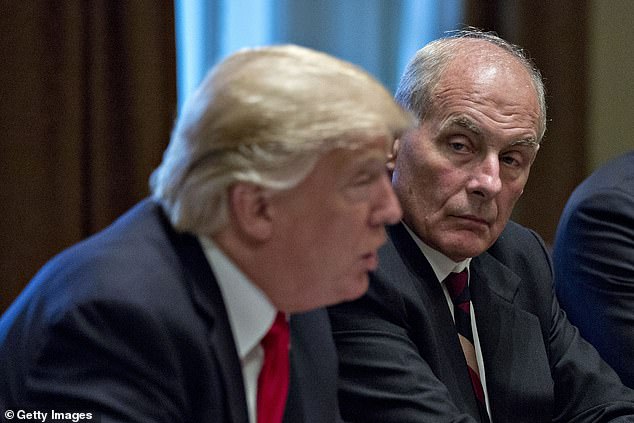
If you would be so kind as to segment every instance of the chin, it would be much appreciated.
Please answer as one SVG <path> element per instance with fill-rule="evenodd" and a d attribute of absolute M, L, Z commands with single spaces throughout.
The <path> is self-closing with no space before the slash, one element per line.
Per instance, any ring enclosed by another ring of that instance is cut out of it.
<path fill-rule="evenodd" d="M 316 309 L 330 306 L 345 302 L 354 300 L 362 296 L 367 292 L 369 285 L 369 276 L 365 271 L 362 275 L 358 275 L 356 278 L 342 279 L 338 279 L 335 286 L 330 285 L 331 291 L 326 288 L 318 292 L 306 293 L 307 297 L 304 297 L 304 301 L 299 302 L 284 310 L 291 313 L 306 312 Z M 325 292 L 332 295 L 324 295 Z"/>
<path fill-rule="evenodd" d="M 491 244 L 484 242 L 479 238 L 468 237 L 466 238 L 462 237 L 454 242 L 445 243 L 439 251 L 440 251 L 455 262 L 459 262 L 465 259 L 475 257 L 486 251 Z"/>
<path fill-rule="evenodd" d="M 366 293 L 369 287 L 369 275 L 365 272 L 348 285 L 350 289 L 346 290 L 346 294 L 345 298 L 341 301 L 351 301 L 356 299 L 360 297 Z"/>
<path fill-rule="evenodd" d="M 460 262 L 469 258 L 473 258 L 483 253 L 486 250 L 478 249 L 470 249 L 466 250 L 462 249 L 457 251 L 452 251 L 452 255 L 446 255 L 455 262 Z"/>

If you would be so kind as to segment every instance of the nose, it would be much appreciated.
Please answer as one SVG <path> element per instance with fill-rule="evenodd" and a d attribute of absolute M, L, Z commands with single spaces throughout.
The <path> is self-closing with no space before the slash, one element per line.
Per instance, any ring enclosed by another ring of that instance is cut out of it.
<path fill-rule="evenodd" d="M 374 226 L 382 226 L 388 224 L 394 224 L 400 221 L 402 214 L 402 210 L 400 204 L 392 187 L 390 180 L 386 174 L 382 176 L 377 190 L 375 195 L 376 203 L 372 212 L 370 224 Z"/>
<path fill-rule="evenodd" d="M 500 163 L 497 155 L 492 154 L 487 156 L 480 162 L 474 166 L 472 176 L 467 186 L 468 192 L 482 197 L 487 199 L 493 197 L 499 193 L 502 188 L 502 182 L 500 176 Z"/>

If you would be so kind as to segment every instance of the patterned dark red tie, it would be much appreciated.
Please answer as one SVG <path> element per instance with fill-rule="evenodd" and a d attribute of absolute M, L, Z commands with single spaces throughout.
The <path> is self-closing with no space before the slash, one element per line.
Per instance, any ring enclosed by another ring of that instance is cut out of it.
<path fill-rule="evenodd" d="M 486 409 L 484 391 L 481 383 L 475 351 L 472 331 L 470 310 L 471 304 L 467 270 L 458 273 L 454 272 L 450 273 L 445 280 L 445 284 L 447 288 L 454 307 L 454 319 L 459 338 L 468 367 L 471 383 L 477 400 L 481 415 L 485 421 L 489 421 Z"/>
<path fill-rule="evenodd" d="M 257 403 L 257 423 L 280 423 L 283 419 L 289 384 L 289 357 L 290 337 L 289 326 L 284 313 L 278 312 L 275 321 L 261 342 L 264 353 L 263 365 L 258 378 Z"/>

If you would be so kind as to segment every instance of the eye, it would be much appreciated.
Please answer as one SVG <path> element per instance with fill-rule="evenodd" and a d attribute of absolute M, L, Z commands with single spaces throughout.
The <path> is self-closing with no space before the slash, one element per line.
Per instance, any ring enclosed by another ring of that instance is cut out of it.
<path fill-rule="evenodd" d="M 511 152 L 513 153 L 508 153 L 500 155 L 500 161 L 504 164 L 511 167 L 518 168 L 522 167 L 524 162 L 523 156 L 518 152 Z"/>
<path fill-rule="evenodd" d="M 349 200 L 354 202 L 367 201 L 371 196 L 373 191 L 382 177 L 388 177 L 383 165 L 378 167 L 372 167 L 369 169 L 364 169 L 357 172 L 354 175 L 344 187 L 344 194 Z"/>
<path fill-rule="evenodd" d="M 368 183 L 372 181 L 373 177 L 371 173 L 369 172 L 362 172 L 357 174 L 353 180 L 353 185 L 363 185 Z"/>
<path fill-rule="evenodd" d="M 448 145 L 451 151 L 459 153 L 466 153 L 472 151 L 472 147 L 468 138 L 462 135 L 455 135 L 450 137 L 448 141 Z"/>
<path fill-rule="evenodd" d="M 462 151 L 466 150 L 466 145 L 462 143 L 458 142 L 453 142 L 449 144 L 452 149 L 456 151 Z"/>
<path fill-rule="evenodd" d="M 353 179 L 353 185 L 359 186 L 360 185 L 367 185 L 372 183 L 382 176 L 384 172 L 383 167 L 379 168 L 366 169 L 357 173 Z"/>

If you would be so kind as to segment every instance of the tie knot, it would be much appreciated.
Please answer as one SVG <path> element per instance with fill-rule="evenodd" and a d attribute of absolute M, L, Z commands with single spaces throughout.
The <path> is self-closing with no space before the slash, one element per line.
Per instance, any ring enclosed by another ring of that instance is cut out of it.
<path fill-rule="evenodd" d="M 261 341 L 262 345 L 265 350 L 275 345 L 282 345 L 280 346 L 288 345 L 290 337 L 289 328 L 288 322 L 284 313 L 278 312 L 274 321 L 271 327 Z"/>
<path fill-rule="evenodd" d="M 458 273 L 454 272 L 450 273 L 447 277 L 444 282 L 446 286 L 453 303 L 461 303 L 466 301 L 470 301 L 468 286 L 468 275 L 466 269 Z"/>

